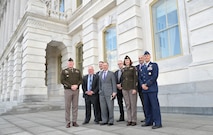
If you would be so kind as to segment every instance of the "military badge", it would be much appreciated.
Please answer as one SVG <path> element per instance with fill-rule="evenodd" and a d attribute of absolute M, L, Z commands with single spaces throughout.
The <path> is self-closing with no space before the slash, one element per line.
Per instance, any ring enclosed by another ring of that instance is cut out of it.
<path fill-rule="evenodd" d="M 147 69 L 147 70 L 151 71 L 149 70 L 152 70 L 152 65 L 149 65 Z"/>

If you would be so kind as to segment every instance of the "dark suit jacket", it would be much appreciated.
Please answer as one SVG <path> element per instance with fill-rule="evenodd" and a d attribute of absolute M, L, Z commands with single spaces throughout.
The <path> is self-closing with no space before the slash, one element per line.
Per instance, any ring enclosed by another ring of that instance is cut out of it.
<path fill-rule="evenodd" d="M 140 84 L 140 77 L 142 74 L 141 75 L 142 71 L 142 68 L 141 70 L 140 65 L 139 63 L 136 67 L 138 74 L 138 92 L 141 92 L 142 90 L 142 88 Z"/>
<path fill-rule="evenodd" d="M 98 95 L 99 90 L 98 89 L 98 75 L 94 74 L 93 74 L 92 89 L 92 90 L 94 93 L 94 95 Z M 88 76 L 89 75 L 85 75 L 83 78 L 82 88 L 83 90 L 83 97 L 87 96 L 86 95 L 85 93 L 87 90 Z"/>
<path fill-rule="evenodd" d="M 116 80 L 116 84 L 120 84 L 121 82 L 121 76 L 119 81 L 118 79 L 118 71 L 119 71 L 118 69 L 115 73 Z"/>
<path fill-rule="evenodd" d="M 157 82 L 158 74 L 159 71 L 157 63 L 154 63 L 150 62 L 148 66 L 149 67 L 143 66 L 142 69 L 142 75 L 140 77 L 140 85 L 145 84 L 148 86 L 148 90 L 143 90 L 142 88 L 142 92 L 144 93 L 153 92 L 158 92 L 158 86 Z"/>
<path fill-rule="evenodd" d="M 105 79 L 104 80 L 102 79 L 103 73 L 102 71 L 101 74 L 98 76 L 100 77 L 99 82 L 99 94 L 102 96 L 111 96 L 113 92 L 116 93 L 117 93 L 116 82 L 115 76 L 113 72 L 112 71 L 108 71 Z"/>

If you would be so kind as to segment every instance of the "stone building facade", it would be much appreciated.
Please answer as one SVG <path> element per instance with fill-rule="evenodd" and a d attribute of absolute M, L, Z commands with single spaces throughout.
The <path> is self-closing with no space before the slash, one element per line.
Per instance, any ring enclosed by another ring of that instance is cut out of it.
<path fill-rule="evenodd" d="M 158 63 L 160 70 L 158 81 L 159 85 L 159 98 L 162 112 L 194 113 L 195 114 L 213 114 L 213 43 L 213 15 L 212 17 L 213 5 L 212 0 L 13 0 L 1 0 L 0 4 L 0 107 L 1 113 L 22 105 L 44 105 L 61 106 L 63 103 L 63 88 L 60 82 L 60 70 L 66 67 L 67 58 L 72 57 L 75 61 L 75 66 L 81 70 L 83 75 L 87 73 L 87 66 L 93 65 L 98 72 L 98 61 L 102 60 L 110 62 L 110 70 L 114 71 L 117 67 L 116 63 L 118 59 L 123 59 L 127 54 L 131 57 L 135 66 L 138 62 L 138 57 L 147 49 L 152 55 L 152 60 Z M 85 105 L 81 95 L 79 105 Z M 141 107 L 140 102 L 137 107 Z"/>

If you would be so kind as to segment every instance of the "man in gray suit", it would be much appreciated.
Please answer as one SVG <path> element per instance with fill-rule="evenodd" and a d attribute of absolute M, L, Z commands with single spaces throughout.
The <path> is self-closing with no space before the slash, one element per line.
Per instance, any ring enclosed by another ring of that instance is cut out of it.
<path fill-rule="evenodd" d="M 109 63 L 105 62 L 103 64 L 103 70 L 100 75 L 99 78 L 99 93 L 100 101 L 101 111 L 102 123 L 101 121 L 100 125 L 106 125 L 108 124 L 110 126 L 114 124 L 114 100 L 116 96 L 117 90 L 116 85 L 116 81 L 114 73 L 108 70 L 108 64 Z"/>

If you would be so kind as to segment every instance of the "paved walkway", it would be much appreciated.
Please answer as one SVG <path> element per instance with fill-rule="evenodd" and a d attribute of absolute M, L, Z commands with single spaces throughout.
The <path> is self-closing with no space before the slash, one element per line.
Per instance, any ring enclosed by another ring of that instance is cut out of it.
<path fill-rule="evenodd" d="M 103 126 L 97 125 L 93 123 L 93 116 L 90 123 L 86 125 L 82 125 L 84 118 L 84 110 L 79 110 L 78 121 L 79 127 L 65 128 L 64 115 L 64 110 L 55 111 L 32 113 L 0 116 L 0 135 L 213 135 L 213 116 L 188 115 L 178 114 L 167 114 L 163 113 L 162 116 L 163 128 L 157 129 L 151 129 L 151 127 L 141 127 L 141 123 L 139 121 L 143 119 L 143 112 L 138 112 L 138 121 L 137 126 L 126 126 L 126 122 L 115 122 L 113 126 L 109 126 L 105 125 Z M 118 111 L 115 111 L 115 119 L 119 118 L 118 117 Z"/>

